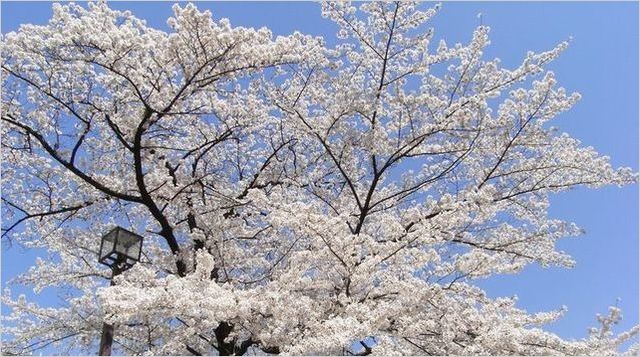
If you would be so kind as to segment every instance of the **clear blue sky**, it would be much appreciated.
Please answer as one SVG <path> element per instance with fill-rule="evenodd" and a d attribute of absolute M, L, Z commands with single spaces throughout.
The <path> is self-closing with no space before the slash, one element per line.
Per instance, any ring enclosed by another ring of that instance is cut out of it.
<path fill-rule="evenodd" d="M 629 166 L 638 171 L 639 108 L 638 103 L 638 2 L 445 2 L 441 11 L 432 21 L 437 39 L 444 38 L 450 43 L 469 40 L 472 30 L 479 24 L 478 13 L 483 13 L 482 23 L 491 27 L 491 46 L 485 54 L 489 57 L 500 57 L 505 66 L 517 66 L 527 50 L 539 51 L 549 49 L 559 42 L 573 37 L 570 47 L 550 68 L 555 71 L 558 82 L 570 91 L 579 91 L 583 96 L 582 101 L 570 111 L 557 118 L 553 124 L 610 157 L 614 166 Z M 595 326 L 595 313 L 603 313 L 620 298 L 624 316 L 619 331 L 639 323 L 639 278 L 638 186 L 610 187 L 599 190 L 578 189 L 553 196 L 550 212 L 553 217 L 573 221 L 586 229 L 586 236 L 561 240 L 559 248 L 570 253 L 578 263 L 572 270 L 530 267 L 522 274 L 496 277 L 480 282 L 491 296 L 519 295 L 519 304 L 530 311 L 551 310 L 567 304 L 569 311 L 564 318 L 548 328 L 564 337 L 580 338 L 586 336 L 586 327 Z M 332 38 L 335 31 L 334 24 L 321 18 L 318 4 L 309 2 L 205 2 L 197 4 L 200 9 L 211 9 L 215 18 L 228 17 L 234 25 L 259 27 L 267 26 L 276 34 L 287 34 L 294 30 Z M 51 13 L 51 4 L 44 2 L 2 2 L 2 33 L 13 31 L 22 23 L 46 23 Z M 115 8 L 131 10 L 153 27 L 167 29 L 166 20 L 171 14 L 171 2 L 117 2 L 110 5 Z M 36 254 L 16 246 L 9 248 L 5 245 L 2 250 L 2 284 L 30 265 Z M 55 291 L 47 291 L 36 299 L 47 305 L 55 304 Z"/>

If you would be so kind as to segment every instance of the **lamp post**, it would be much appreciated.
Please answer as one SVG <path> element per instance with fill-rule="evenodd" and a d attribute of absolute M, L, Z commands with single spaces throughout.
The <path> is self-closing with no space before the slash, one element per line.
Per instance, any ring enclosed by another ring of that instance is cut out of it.
<path fill-rule="evenodd" d="M 131 267 L 140 260 L 143 237 L 120 227 L 115 227 L 102 237 L 98 260 L 101 263 L 110 267 L 112 271 L 111 285 L 114 285 L 113 278 Z M 99 356 L 110 356 L 113 339 L 114 330 L 114 326 L 103 322 L 103 327 L 99 351 Z"/>

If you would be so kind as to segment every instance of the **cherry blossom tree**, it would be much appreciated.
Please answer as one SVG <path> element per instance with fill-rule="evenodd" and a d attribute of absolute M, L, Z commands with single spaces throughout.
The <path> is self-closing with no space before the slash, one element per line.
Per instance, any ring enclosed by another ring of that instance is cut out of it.
<path fill-rule="evenodd" d="M 580 95 L 567 93 L 545 67 L 568 46 L 564 42 L 544 53 L 529 53 L 517 69 L 503 68 L 498 59 L 483 59 L 490 28 L 480 25 L 466 44 L 432 43 L 433 30 L 426 27 L 439 8 L 405 2 L 352 4 L 340 2 L 321 4 L 322 15 L 338 25 L 338 46 L 328 47 L 322 39 L 298 33 L 274 38 L 269 30 L 237 27 L 191 5 L 175 6 L 169 33 L 153 29 L 130 13 L 112 10 L 104 3 L 53 5 L 53 18 L 44 26 L 26 25 L 2 38 L 2 191 L 3 241 L 48 252 L 15 281 L 40 291 L 51 286 L 64 293 L 66 302 L 54 308 L 40 306 L 6 290 L 2 301 L 12 312 L 3 318 L 3 354 L 30 354 L 54 345 L 60 353 L 95 353 L 103 321 L 115 325 L 115 352 L 126 354 L 239 355 L 248 353 L 385 355 L 464 354 L 616 354 L 620 345 L 638 333 L 638 327 L 615 336 L 611 330 L 622 314 L 613 307 L 584 340 L 564 340 L 541 327 L 561 317 L 563 310 L 531 314 L 518 307 L 515 298 L 490 298 L 474 282 L 494 274 L 517 273 L 530 264 L 571 267 L 572 258 L 555 248 L 556 239 L 581 233 L 578 226 L 549 217 L 549 194 L 578 186 L 624 185 L 638 181 L 630 168 L 612 168 L 607 157 L 547 124 L 579 100 Z M 117 224 L 145 236 L 142 260 L 109 284 L 111 272 L 96 261 L 101 236 Z"/>

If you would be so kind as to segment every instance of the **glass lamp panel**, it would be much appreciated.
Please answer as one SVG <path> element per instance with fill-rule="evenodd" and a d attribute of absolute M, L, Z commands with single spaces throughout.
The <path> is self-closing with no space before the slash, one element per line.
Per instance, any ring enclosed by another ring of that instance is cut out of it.
<path fill-rule="evenodd" d="M 120 230 L 116 246 L 115 248 L 116 252 L 121 254 L 129 258 L 135 259 L 137 261 L 140 249 L 141 237 L 125 230 Z"/>
<path fill-rule="evenodd" d="M 130 246 L 128 247 L 127 252 L 127 256 L 137 261 L 139 259 L 142 240 L 140 239 Z"/>
<path fill-rule="evenodd" d="M 111 253 L 112 253 L 114 249 L 117 236 L 118 230 L 116 227 L 115 229 L 113 229 L 102 238 L 102 241 L 100 255 L 100 259 L 102 259 L 106 257 Z"/>

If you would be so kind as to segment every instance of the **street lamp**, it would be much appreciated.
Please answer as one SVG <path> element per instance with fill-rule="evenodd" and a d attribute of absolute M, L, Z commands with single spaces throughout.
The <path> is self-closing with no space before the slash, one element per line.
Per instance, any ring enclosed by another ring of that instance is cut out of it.
<path fill-rule="evenodd" d="M 112 271 L 111 285 L 113 285 L 113 278 L 131 267 L 140 260 L 143 237 L 120 227 L 115 227 L 102 237 L 98 260 L 101 263 L 110 267 Z M 114 328 L 111 324 L 103 323 L 103 328 L 100 345 L 99 356 L 107 356 L 111 355 Z"/>

